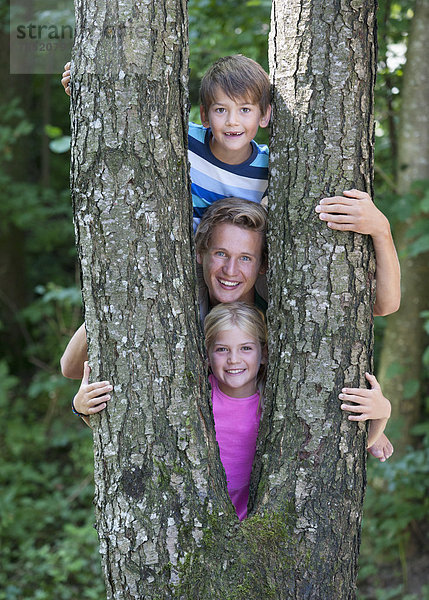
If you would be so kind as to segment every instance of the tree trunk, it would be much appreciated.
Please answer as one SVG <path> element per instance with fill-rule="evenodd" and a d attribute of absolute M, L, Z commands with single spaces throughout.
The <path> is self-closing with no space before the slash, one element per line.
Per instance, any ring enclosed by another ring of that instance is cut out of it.
<path fill-rule="evenodd" d="M 364 236 L 330 231 L 317 217 L 314 211 L 317 199 L 338 194 L 353 187 L 372 193 L 373 142 L 373 88 L 375 76 L 375 7 L 373 2 L 345 2 L 299 1 L 285 3 L 274 0 L 270 50 L 270 65 L 274 87 L 274 110 L 271 148 L 270 221 L 270 292 L 269 323 L 272 341 L 269 350 L 271 369 L 269 397 L 273 399 L 269 441 L 261 451 L 263 455 L 261 481 L 271 483 L 258 493 L 265 510 L 290 515 L 293 541 L 289 550 L 293 567 L 288 576 L 289 598 L 354 598 L 362 507 L 365 485 L 366 428 L 349 422 L 341 412 L 338 394 L 343 386 L 365 386 L 365 371 L 370 370 L 372 361 L 372 317 L 374 265 L 371 241 Z"/>
<path fill-rule="evenodd" d="M 76 231 L 82 274 L 82 283 L 93 380 L 107 378 L 114 384 L 114 398 L 100 419 L 93 416 L 97 523 L 108 598 L 171 598 L 181 564 L 199 543 L 213 506 L 208 485 L 205 421 L 211 422 L 205 382 L 204 361 L 198 334 L 190 203 L 186 166 L 187 44 L 185 1 L 147 2 L 140 6 L 130 1 L 119 6 L 83 0 L 76 3 L 77 24 L 72 87 L 72 183 Z M 211 425 L 208 452 L 213 455 L 211 471 L 222 477 Z M 224 512 L 228 515 L 229 501 L 225 490 L 223 496 Z"/>
<path fill-rule="evenodd" d="M 314 199 L 352 184 L 369 187 L 372 156 L 373 13 L 368 9 L 324 8 L 320 2 L 294 7 L 300 23 L 288 33 L 301 47 L 293 54 L 286 48 L 287 16 L 274 4 L 272 63 L 276 93 L 276 125 L 273 144 L 272 210 L 277 210 L 271 236 L 273 301 L 271 307 L 272 390 L 264 417 L 261 439 L 266 440 L 253 475 L 254 509 L 241 525 L 230 502 L 214 436 L 196 311 L 190 202 L 186 172 L 187 38 L 184 0 L 146 1 L 143 7 L 129 1 L 119 5 L 76 0 L 77 23 L 72 86 L 72 180 L 75 217 L 93 380 L 109 378 L 116 390 L 108 408 L 92 420 L 94 432 L 97 524 L 108 599 L 238 599 L 353 598 L 364 478 L 365 432 L 341 416 L 337 394 L 344 383 L 360 385 L 371 354 L 370 315 L 372 262 L 366 239 L 330 233 L 314 216 Z M 296 59 L 302 60 L 296 75 L 297 109 L 293 89 L 284 85 Z M 294 118 L 286 120 L 285 98 Z M 290 185 L 289 204 L 285 203 L 285 187 Z"/>
<path fill-rule="evenodd" d="M 422 392 L 419 386 L 422 375 L 422 355 L 427 343 L 427 336 L 424 331 L 420 312 L 428 308 L 429 286 L 429 253 L 425 252 L 414 258 L 403 254 L 410 242 L 408 232 L 416 220 L 413 216 L 395 228 L 395 238 L 401 261 L 401 285 L 402 297 L 400 311 L 388 317 L 380 360 L 380 379 L 385 395 L 392 401 L 392 437 L 395 445 L 396 455 L 401 455 L 413 439 L 409 429 L 419 420 Z M 397 187 L 399 194 L 407 194 L 415 181 L 429 180 L 429 123 L 427 115 L 429 100 L 429 39 L 427 33 L 429 25 L 429 2 L 419 0 L 416 4 L 409 40 L 402 93 L 402 107 L 399 130 Z"/>

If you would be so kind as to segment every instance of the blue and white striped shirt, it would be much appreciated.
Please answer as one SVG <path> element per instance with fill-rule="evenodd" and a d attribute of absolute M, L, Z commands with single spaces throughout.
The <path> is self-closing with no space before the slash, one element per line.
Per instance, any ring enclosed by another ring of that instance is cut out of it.
<path fill-rule="evenodd" d="M 252 154 L 244 163 L 231 165 L 218 160 L 212 153 L 209 143 L 212 131 L 194 123 L 189 123 L 188 140 L 188 155 L 190 163 L 190 171 L 194 221 L 194 231 L 198 225 L 205 210 L 215 201 L 227 197 L 238 197 L 259 203 L 266 194 L 268 174 L 268 147 L 252 141 Z"/>

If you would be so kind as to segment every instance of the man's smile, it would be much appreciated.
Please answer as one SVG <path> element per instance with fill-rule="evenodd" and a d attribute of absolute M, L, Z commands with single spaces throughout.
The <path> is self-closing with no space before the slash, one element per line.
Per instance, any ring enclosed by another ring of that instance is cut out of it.
<path fill-rule="evenodd" d="M 231 288 L 236 288 L 240 283 L 241 282 L 222 280 L 224 279 L 218 279 L 219 283 L 224 286 Z"/>

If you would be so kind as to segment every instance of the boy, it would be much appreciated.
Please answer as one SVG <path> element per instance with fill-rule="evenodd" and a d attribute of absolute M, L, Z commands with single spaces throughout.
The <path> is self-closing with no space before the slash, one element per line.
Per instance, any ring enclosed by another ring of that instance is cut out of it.
<path fill-rule="evenodd" d="M 271 95 L 270 82 L 267 74 L 258 63 L 240 54 L 219 59 L 211 66 L 202 79 L 200 90 L 201 105 L 200 110 L 202 126 L 190 123 L 188 139 L 192 196 L 194 211 L 194 230 L 198 224 L 206 208 L 219 199 L 233 196 L 259 203 L 266 194 L 268 175 L 268 148 L 257 144 L 254 140 L 259 127 L 267 128 L 271 115 L 270 99 Z"/>
<path fill-rule="evenodd" d="M 202 79 L 200 92 L 201 100 L 200 112 L 203 125 L 189 124 L 188 141 L 192 198 L 194 211 L 194 233 L 206 208 L 218 199 L 235 196 L 257 202 L 261 201 L 266 192 L 268 176 L 268 148 L 264 145 L 259 145 L 253 140 L 259 127 L 267 127 L 271 117 L 270 95 L 270 82 L 267 74 L 258 63 L 241 55 L 223 57 L 215 62 Z M 70 63 L 66 63 L 61 83 L 70 96 Z"/>
<path fill-rule="evenodd" d="M 222 57 L 212 65 L 202 79 L 200 92 L 201 100 L 200 112 L 203 126 L 190 123 L 188 138 L 192 199 L 194 210 L 194 231 L 208 206 L 217 200 L 227 197 L 239 197 L 259 203 L 266 194 L 268 175 L 268 147 L 256 144 L 253 139 L 259 128 L 268 126 L 271 114 L 270 97 L 270 84 L 268 76 L 258 63 L 242 55 Z M 345 191 L 343 196 L 322 199 L 315 209 L 330 228 L 364 234 L 371 235 L 374 245 L 377 265 L 377 289 L 374 315 L 386 315 L 396 311 L 400 302 L 400 270 L 388 220 L 376 207 L 367 193 L 354 190 Z M 61 83 L 70 96 L 70 63 L 66 63 Z"/>

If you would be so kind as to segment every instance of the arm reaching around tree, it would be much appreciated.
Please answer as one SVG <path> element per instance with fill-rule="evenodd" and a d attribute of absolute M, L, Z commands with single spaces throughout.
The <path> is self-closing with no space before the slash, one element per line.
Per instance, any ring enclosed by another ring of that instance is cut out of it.
<path fill-rule="evenodd" d="M 61 370 L 63 376 L 72 379 L 81 379 L 84 373 L 84 362 L 88 360 L 87 343 L 85 324 L 83 323 L 75 333 L 69 342 L 60 360 Z"/>
<path fill-rule="evenodd" d="M 377 208 L 368 194 L 359 190 L 354 189 L 343 192 L 344 196 L 337 196 L 321 199 L 316 209 L 319 214 L 320 219 L 327 222 L 328 227 L 334 230 L 349 231 L 372 236 L 376 259 L 376 298 L 374 308 L 374 316 L 381 316 L 390 314 L 398 310 L 400 303 L 400 267 L 388 220 L 382 212 Z"/>
<path fill-rule="evenodd" d="M 368 435 L 368 439 L 367 448 L 371 448 L 379 439 L 383 433 L 386 425 L 391 413 L 391 405 L 389 400 L 384 397 L 380 386 L 375 376 L 366 372 L 366 378 L 371 385 L 371 389 L 361 388 L 343 388 L 339 397 L 343 402 L 341 405 L 341 410 L 353 413 L 347 417 L 352 421 L 363 421 L 370 420 Z"/>
<path fill-rule="evenodd" d="M 112 385 L 107 381 L 89 383 L 90 368 L 86 360 L 83 366 L 83 375 L 81 385 L 77 393 L 74 397 L 72 405 L 75 413 L 82 417 L 85 422 L 90 426 L 88 417 L 92 414 L 96 414 L 106 408 L 108 402 L 111 398 L 110 393 L 113 389 Z"/>

